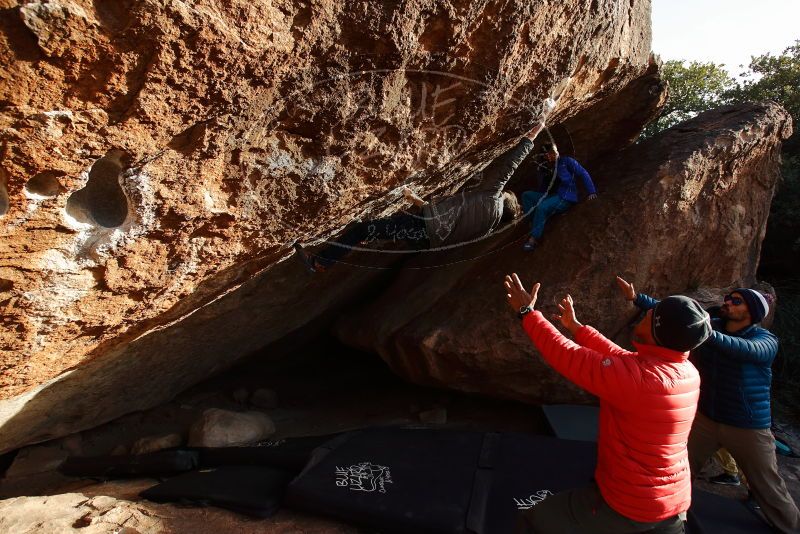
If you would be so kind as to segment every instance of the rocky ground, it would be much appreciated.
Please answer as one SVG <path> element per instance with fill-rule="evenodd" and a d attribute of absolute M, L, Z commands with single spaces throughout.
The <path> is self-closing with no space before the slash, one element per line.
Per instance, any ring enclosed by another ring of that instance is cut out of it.
<path fill-rule="evenodd" d="M 184 533 L 249 532 L 261 534 L 319 532 L 343 534 L 366 532 L 363 528 L 284 509 L 270 519 L 257 520 L 215 507 L 201 508 L 152 503 L 139 498 L 137 493 L 158 482 L 152 479 L 119 480 L 102 482 L 64 477 L 54 470 L 67 454 L 104 454 L 130 451 L 145 437 L 178 435 L 182 443 L 189 437 L 192 424 L 208 408 L 236 411 L 256 410 L 267 414 L 275 426 L 274 438 L 332 433 L 343 430 L 383 424 L 424 423 L 464 429 L 537 432 L 549 431 L 539 408 L 510 401 L 501 401 L 412 385 L 398 379 L 377 357 L 351 352 L 327 340 L 303 356 L 286 359 L 278 370 L 272 362 L 267 373 L 257 354 L 251 361 L 196 387 L 158 408 L 124 417 L 90 431 L 20 450 L 0 483 L 0 532 L 54 533 L 67 532 L 143 534 L 159 532 Z M 800 502 L 800 459 L 779 457 L 780 467 L 794 497 Z M 746 489 L 716 486 L 700 481 L 703 489 L 742 499 L 746 496 Z M 800 450 L 799 428 L 782 420 L 783 435 L 796 450 Z M 711 465 L 707 474 L 714 475 L 719 468 Z"/>

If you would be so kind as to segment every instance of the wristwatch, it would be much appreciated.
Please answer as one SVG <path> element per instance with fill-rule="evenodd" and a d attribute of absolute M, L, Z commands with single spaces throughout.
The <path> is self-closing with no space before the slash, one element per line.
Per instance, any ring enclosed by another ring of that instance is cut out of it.
<path fill-rule="evenodd" d="M 533 311 L 533 308 L 529 305 L 525 305 L 520 308 L 518 314 L 517 314 L 519 319 L 523 319 L 525 315 Z"/>

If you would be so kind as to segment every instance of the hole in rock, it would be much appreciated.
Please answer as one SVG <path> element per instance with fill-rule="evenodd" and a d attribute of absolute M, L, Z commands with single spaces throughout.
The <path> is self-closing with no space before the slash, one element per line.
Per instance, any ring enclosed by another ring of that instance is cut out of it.
<path fill-rule="evenodd" d="M 45 197 L 51 197 L 55 196 L 61 192 L 63 188 L 58 179 L 59 173 L 52 171 L 46 171 L 36 175 L 26 183 L 25 188 L 29 193 Z"/>
<path fill-rule="evenodd" d="M 94 163 L 89 173 L 89 178 L 85 187 L 72 194 L 68 200 L 66 207 L 67 213 L 80 222 L 94 224 L 108 228 L 113 228 L 122 225 L 127 217 L 128 211 L 128 201 L 120 185 L 119 180 L 122 170 L 122 153 L 118 151 L 112 151 Z"/>
<path fill-rule="evenodd" d="M 9 202 L 7 190 L 6 185 L 4 178 L 4 172 L 0 171 L 0 217 L 6 214 L 9 208 Z"/>
<path fill-rule="evenodd" d="M 93 0 L 94 9 L 98 19 L 102 26 L 113 32 L 117 32 L 123 30 L 130 22 L 133 4 L 135 4 L 135 0 Z"/>
<path fill-rule="evenodd" d="M 172 149 L 187 155 L 200 145 L 208 129 L 208 121 L 201 121 L 188 127 L 172 138 L 168 145 Z"/>
<path fill-rule="evenodd" d="M 9 467 L 11 466 L 19 451 L 20 450 L 14 450 L 0 455 L 0 480 L 4 476 Z"/>
<path fill-rule="evenodd" d="M 91 525 L 92 521 L 91 514 L 88 513 L 83 516 L 79 518 L 72 524 L 72 528 L 79 529 L 85 528 Z"/>

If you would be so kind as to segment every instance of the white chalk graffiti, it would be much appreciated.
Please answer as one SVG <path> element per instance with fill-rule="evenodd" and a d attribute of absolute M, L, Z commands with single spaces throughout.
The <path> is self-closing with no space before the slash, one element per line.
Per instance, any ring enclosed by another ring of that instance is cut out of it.
<path fill-rule="evenodd" d="M 549 490 L 543 489 L 545 490 L 540 490 L 527 497 L 519 499 L 514 497 L 515 504 L 519 510 L 525 510 L 531 508 L 544 500 L 549 496 L 554 494 Z"/>
<path fill-rule="evenodd" d="M 341 487 L 345 487 L 353 491 L 358 491 L 386 493 L 386 484 L 392 484 L 391 474 L 388 467 L 373 464 L 370 462 L 361 462 L 361 463 L 345 468 L 337 466 L 335 471 L 336 481 L 336 486 Z"/>
<path fill-rule="evenodd" d="M 285 439 L 278 439 L 276 440 L 267 440 L 259 443 L 258 445 L 262 447 L 278 447 L 286 443 L 288 441 Z"/>

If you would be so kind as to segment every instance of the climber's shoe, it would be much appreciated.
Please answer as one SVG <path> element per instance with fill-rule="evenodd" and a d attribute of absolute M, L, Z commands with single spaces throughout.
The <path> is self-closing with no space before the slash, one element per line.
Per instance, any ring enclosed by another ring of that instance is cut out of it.
<path fill-rule="evenodd" d="M 325 267 L 318 262 L 312 255 L 309 255 L 298 241 L 295 241 L 292 245 L 296 253 L 295 256 L 301 261 L 308 271 L 312 273 L 323 272 L 325 271 Z"/>

